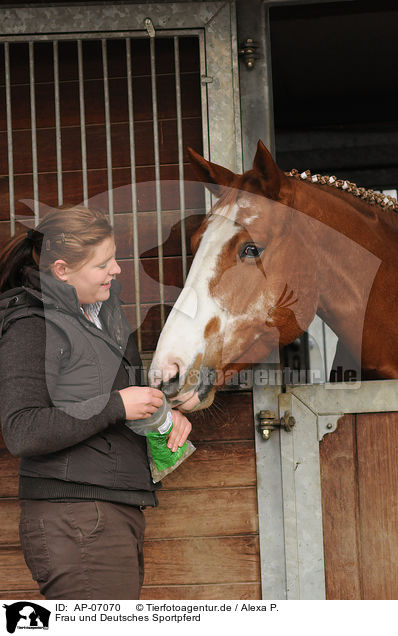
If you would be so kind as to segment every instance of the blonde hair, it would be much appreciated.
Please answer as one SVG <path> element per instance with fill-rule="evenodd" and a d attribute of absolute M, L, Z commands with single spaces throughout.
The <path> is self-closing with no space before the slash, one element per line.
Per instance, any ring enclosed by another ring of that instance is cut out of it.
<path fill-rule="evenodd" d="M 40 268 L 43 272 L 51 272 L 51 266 L 58 259 L 63 260 L 71 267 L 77 267 L 84 264 L 90 258 L 93 248 L 107 238 L 113 236 L 113 229 L 105 215 L 101 212 L 81 205 L 73 206 L 65 205 L 59 208 L 51 210 L 42 220 L 37 227 L 14 237 L 6 244 L 0 255 L 0 292 L 25 284 L 24 270 L 28 267 Z"/>

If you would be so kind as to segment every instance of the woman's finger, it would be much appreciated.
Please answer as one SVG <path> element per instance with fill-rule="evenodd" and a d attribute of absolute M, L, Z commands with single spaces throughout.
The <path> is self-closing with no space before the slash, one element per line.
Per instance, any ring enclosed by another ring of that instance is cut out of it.
<path fill-rule="evenodd" d="M 170 441 L 171 449 L 172 447 L 173 452 L 176 452 L 179 447 L 183 446 L 190 432 L 189 428 L 188 427 L 178 435 L 175 439 Z"/>
<path fill-rule="evenodd" d="M 168 443 L 168 447 L 175 453 L 178 447 L 183 445 L 192 429 L 192 427 L 190 423 L 186 417 L 182 415 L 179 411 L 173 410 L 173 428 L 169 436 Z"/>
<path fill-rule="evenodd" d="M 150 401 L 149 402 L 151 405 L 152 406 L 156 408 L 156 410 L 160 408 L 162 406 L 163 402 L 163 400 L 158 398 L 159 397 L 152 397 Z"/>
<path fill-rule="evenodd" d="M 158 389 L 154 388 L 150 388 L 151 397 L 154 398 L 159 399 L 162 401 L 163 401 L 164 395 L 162 391 Z"/>

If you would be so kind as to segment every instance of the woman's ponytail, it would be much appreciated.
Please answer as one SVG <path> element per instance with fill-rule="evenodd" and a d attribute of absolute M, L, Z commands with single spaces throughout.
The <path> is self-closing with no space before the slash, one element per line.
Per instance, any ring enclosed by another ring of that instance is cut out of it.
<path fill-rule="evenodd" d="M 0 253 L 0 293 L 25 284 L 24 272 L 26 267 L 33 267 L 37 269 L 37 264 L 34 254 L 35 241 L 31 232 L 22 232 L 9 240 Z M 41 235 L 37 231 L 35 234 Z"/>

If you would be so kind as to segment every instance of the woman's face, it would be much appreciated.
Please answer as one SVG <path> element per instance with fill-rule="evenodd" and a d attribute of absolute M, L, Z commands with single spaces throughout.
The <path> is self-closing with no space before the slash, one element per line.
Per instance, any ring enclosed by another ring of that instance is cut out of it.
<path fill-rule="evenodd" d="M 57 261 L 54 265 L 53 272 L 56 277 L 75 287 L 78 299 L 80 304 L 88 304 L 100 301 L 104 301 L 109 298 L 110 292 L 111 281 L 116 275 L 120 274 L 121 270 L 115 259 L 116 248 L 113 237 L 108 237 L 94 247 L 90 259 L 83 266 L 79 265 L 74 268 L 68 267 L 64 261 Z M 60 263 L 64 263 L 63 268 L 56 267 Z"/>

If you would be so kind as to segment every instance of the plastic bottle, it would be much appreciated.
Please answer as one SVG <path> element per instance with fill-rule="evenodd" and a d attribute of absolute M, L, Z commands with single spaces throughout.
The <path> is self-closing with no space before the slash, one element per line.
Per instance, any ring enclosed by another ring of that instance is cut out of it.
<path fill-rule="evenodd" d="M 153 481 L 156 483 L 176 468 L 188 457 L 196 450 L 193 444 L 188 440 L 174 452 L 167 446 L 168 437 L 171 431 L 173 424 L 173 420 L 171 408 L 164 396 L 162 405 L 156 412 L 149 417 L 135 420 L 126 420 L 125 425 L 134 432 L 147 438 L 148 454 Z"/>
<path fill-rule="evenodd" d="M 172 426 L 172 417 L 171 408 L 164 395 L 162 406 L 154 413 L 150 416 L 146 418 L 134 420 L 126 420 L 125 424 L 136 433 L 144 436 L 149 432 L 155 432 L 168 433 Z M 168 426 L 167 430 L 164 426 Z"/>

